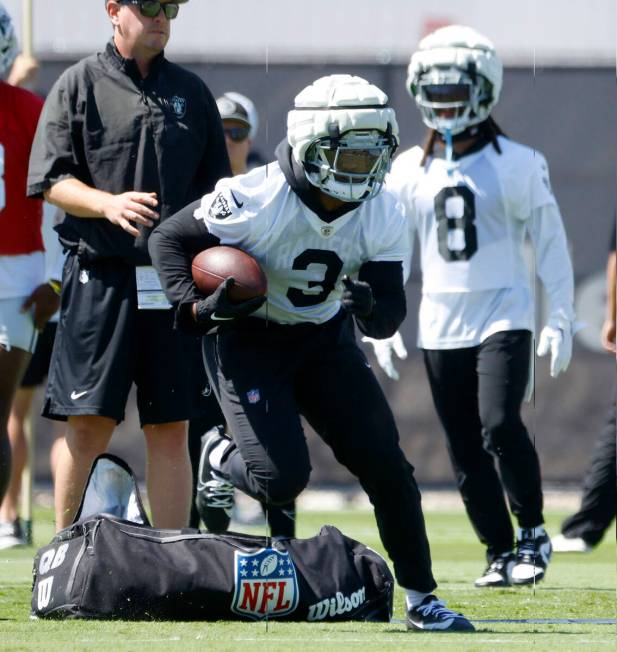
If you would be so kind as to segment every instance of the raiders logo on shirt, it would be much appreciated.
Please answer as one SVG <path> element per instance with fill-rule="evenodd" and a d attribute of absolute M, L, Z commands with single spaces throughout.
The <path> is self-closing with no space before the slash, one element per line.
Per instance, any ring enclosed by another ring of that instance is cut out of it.
<path fill-rule="evenodd" d="M 186 113 L 187 103 L 186 99 L 175 94 L 169 101 L 170 106 L 176 117 L 180 119 L 184 117 Z"/>
<path fill-rule="evenodd" d="M 209 209 L 209 216 L 213 219 L 221 220 L 225 219 L 230 216 L 231 216 L 232 212 L 230 208 L 229 203 L 222 193 L 218 193 L 218 194 L 213 201 Z"/>

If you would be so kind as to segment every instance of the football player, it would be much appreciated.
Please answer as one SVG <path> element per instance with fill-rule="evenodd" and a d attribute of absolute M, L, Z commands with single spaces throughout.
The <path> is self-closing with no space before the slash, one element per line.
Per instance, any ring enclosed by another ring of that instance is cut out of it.
<path fill-rule="evenodd" d="M 535 249 L 537 271 L 549 296 L 549 319 L 539 338 L 538 355 L 551 351 L 551 374 L 554 378 L 567 369 L 572 351 L 573 277 L 560 211 L 550 186 L 547 163 L 542 153 L 513 141 L 505 135 L 490 114 L 502 87 L 502 64 L 489 40 L 469 27 L 451 26 L 439 29 L 422 40 L 408 67 L 407 87 L 429 129 L 425 145 L 403 152 L 395 161 L 387 185 L 401 198 L 413 238 L 418 235 L 423 281 L 418 334 L 435 406 L 446 434 L 449 454 L 467 513 L 478 536 L 487 549 L 487 569 L 474 583 L 479 587 L 533 584 L 544 577 L 551 553 L 551 543 L 545 531 L 539 460 L 519 413 L 529 380 L 534 321 L 534 296 L 523 254 L 523 244 L 528 233 Z M 391 360 L 391 344 L 377 344 L 382 359 Z M 504 490 L 518 526 L 515 538 Z"/>
<path fill-rule="evenodd" d="M 203 411 L 206 416 L 189 420 L 189 450 L 196 494 L 192 507 L 190 523 L 191 527 L 199 527 L 200 517 L 210 532 L 220 532 L 228 530 L 234 507 L 234 495 L 228 491 L 227 485 L 222 492 L 220 482 L 212 482 L 208 474 L 203 479 L 198 471 L 204 466 L 200 461 L 202 453 L 201 441 L 213 425 L 217 429 L 224 420 L 216 399 L 210 392 L 206 391 L 202 399 Z M 236 92 L 226 92 L 216 100 L 222 123 L 226 146 L 233 175 L 244 174 L 249 170 L 248 156 L 259 125 L 258 113 L 254 104 L 248 97 Z M 296 517 L 295 502 L 288 505 L 278 506 L 266 506 L 261 504 L 273 538 L 289 538 L 295 536 L 295 521 Z M 257 516 L 247 515 L 236 508 L 234 517 L 239 523 L 258 524 L 262 516 L 260 508 Z M 202 364 L 200 372 L 204 377 L 198 381 L 200 387 L 206 386 L 210 390 Z"/>
<path fill-rule="evenodd" d="M 178 326 L 203 333 L 203 352 L 207 372 L 234 439 L 214 431 L 207 442 L 203 471 L 222 486 L 236 487 L 266 504 L 283 505 L 292 501 L 307 484 L 310 472 L 308 451 L 299 415 L 303 415 L 338 458 L 359 480 L 373 504 L 380 535 L 407 596 L 407 625 L 409 629 L 463 631 L 474 630 L 469 620 L 445 607 L 432 593 L 435 586 L 419 493 L 412 470 L 401 449 L 393 415 L 367 360 L 355 342 L 352 317 L 362 332 L 377 339 L 392 336 L 405 315 L 402 263 L 409 254 L 407 225 L 392 196 L 380 191 L 399 137 L 395 115 L 382 91 L 361 78 L 345 75 L 323 77 L 299 93 L 288 116 L 287 139 L 278 146 L 276 162 L 218 183 L 214 192 L 189 206 L 154 231 L 149 248 L 170 301 L 175 305 Z M 231 304 L 226 293 L 234 280 L 228 277 L 210 297 L 201 297 L 191 278 L 191 256 L 200 250 L 220 244 L 240 247 L 258 260 L 268 277 L 268 296 Z"/>
<path fill-rule="evenodd" d="M 30 150 L 43 102 L 30 92 L 10 85 L 3 81 L 17 55 L 17 42 L 11 19 L 4 7 L 0 3 L 0 221 L 2 225 L 2 236 L 0 240 L 0 503 L 8 486 L 11 464 L 11 452 L 7 431 L 7 423 L 13 398 L 35 347 L 38 332 L 60 305 L 57 295 L 45 279 L 44 249 L 41 231 L 42 201 L 26 199 L 26 182 Z M 8 542 L 21 540 L 18 520 L 0 523 L 0 539 Z"/>

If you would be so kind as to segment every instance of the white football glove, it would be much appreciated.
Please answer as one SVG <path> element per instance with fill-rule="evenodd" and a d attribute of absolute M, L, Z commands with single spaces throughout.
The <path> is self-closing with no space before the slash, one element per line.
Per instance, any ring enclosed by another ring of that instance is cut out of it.
<path fill-rule="evenodd" d="M 379 365 L 389 378 L 395 380 L 399 380 L 399 374 L 395 368 L 392 359 L 392 352 L 396 353 L 399 359 L 403 360 L 407 358 L 408 353 L 398 330 L 394 335 L 389 338 L 383 339 L 375 339 L 367 337 L 362 337 L 362 342 L 370 343 L 373 347 L 376 358 Z"/>
<path fill-rule="evenodd" d="M 540 358 L 545 355 L 550 351 L 551 355 L 550 374 L 555 379 L 560 373 L 565 372 L 569 365 L 572 354 L 572 327 L 570 322 L 549 320 L 548 324 L 543 328 L 540 334 L 537 350 L 537 354 Z"/>

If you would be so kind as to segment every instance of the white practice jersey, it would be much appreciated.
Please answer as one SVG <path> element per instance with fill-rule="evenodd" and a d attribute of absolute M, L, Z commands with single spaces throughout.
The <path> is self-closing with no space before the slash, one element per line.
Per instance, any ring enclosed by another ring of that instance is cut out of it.
<path fill-rule="evenodd" d="M 540 152 L 499 136 L 500 155 L 491 144 L 456 161 L 449 162 L 433 156 L 421 167 L 422 150 L 417 146 L 401 154 L 395 161 L 386 186 L 399 197 L 405 208 L 412 241 L 416 234 L 419 240 L 423 281 L 417 344 L 422 348 L 433 349 L 463 348 L 477 345 L 497 331 L 523 329 L 534 330 L 533 297 L 523 246 L 528 233 L 536 249 L 536 265 L 549 295 L 551 314 L 572 321 L 573 290 L 572 271 L 561 216 L 550 186 L 547 163 Z"/>
<path fill-rule="evenodd" d="M 403 261 L 409 257 L 409 239 L 407 222 L 395 197 L 385 191 L 329 223 L 323 221 L 299 199 L 290 187 L 277 163 L 272 163 L 245 174 L 219 181 L 214 191 L 203 198 L 195 217 L 204 221 L 209 232 L 221 240 L 221 244 L 240 248 L 258 260 L 268 279 L 267 302 L 253 315 L 285 324 L 308 322 L 323 323 L 335 316 L 339 310 L 342 291 L 341 278 L 345 275 L 356 276 L 361 266 L 368 261 Z"/>

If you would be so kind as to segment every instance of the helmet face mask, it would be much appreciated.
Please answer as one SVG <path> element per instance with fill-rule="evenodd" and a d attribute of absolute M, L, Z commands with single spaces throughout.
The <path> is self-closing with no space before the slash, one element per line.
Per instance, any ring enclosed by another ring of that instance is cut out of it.
<path fill-rule="evenodd" d="M 475 75 L 475 80 L 466 72 L 456 68 L 434 68 L 421 76 L 412 91 L 425 124 L 442 133 L 448 130 L 454 135 L 459 134 L 467 128 L 486 119 L 489 113 L 485 109 L 491 100 L 490 83 L 480 75 Z"/>
<path fill-rule="evenodd" d="M 324 137 L 311 144 L 306 153 L 304 167 L 306 175 L 310 183 L 325 193 L 341 200 L 351 202 L 365 201 L 374 197 L 380 192 L 386 174 L 390 169 L 392 153 L 395 147 L 393 137 L 375 130 L 359 131 L 347 131 L 339 137 Z"/>

